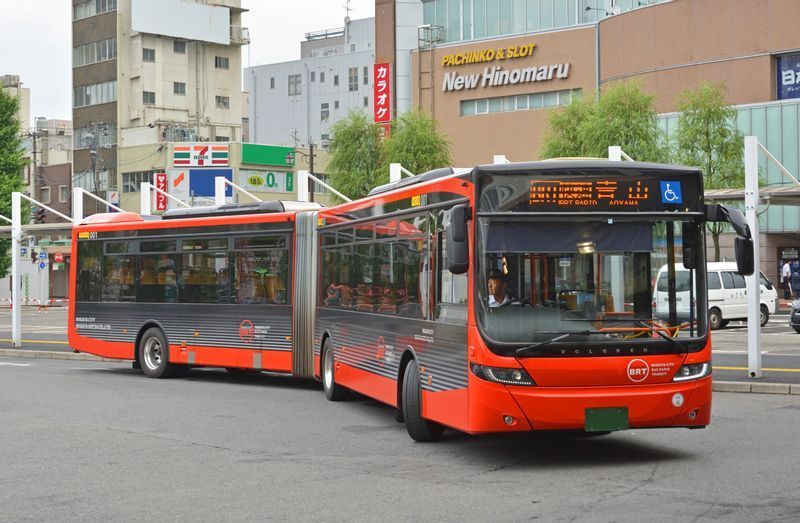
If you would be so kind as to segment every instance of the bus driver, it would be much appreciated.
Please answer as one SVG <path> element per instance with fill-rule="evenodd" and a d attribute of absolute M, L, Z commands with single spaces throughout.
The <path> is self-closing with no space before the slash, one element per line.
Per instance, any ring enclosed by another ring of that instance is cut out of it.
<path fill-rule="evenodd" d="M 491 270 L 488 277 L 488 284 L 487 282 L 489 296 L 488 303 L 491 308 L 500 307 L 510 303 L 511 299 L 506 292 L 507 286 L 506 276 L 498 270 Z"/>

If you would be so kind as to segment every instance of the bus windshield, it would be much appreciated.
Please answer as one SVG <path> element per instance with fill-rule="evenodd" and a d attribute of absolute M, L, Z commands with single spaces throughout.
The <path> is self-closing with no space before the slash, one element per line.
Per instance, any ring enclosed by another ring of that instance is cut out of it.
<path fill-rule="evenodd" d="M 665 337 L 690 339 L 704 337 L 706 330 L 705 270 L 686 269 L 684 262 L 684 252 L 694 260 L 685 264 L 694 267 L 703 266 L 701 249 L 683 251 L 684 234 L 691 234 L 702 247 L 701 225 L 676 220 L 646 221 L 641 218 L 624 220 L 586 217 L 579 221 L 554 221 L 507 217 L 479 217 L 477 222 L 479 255 L 477 286 L 477 314 L 482 332 L 489 341 L 510 344 L 529 344 L 551 340 L 574 343 L 640 343 L 646 341 L 666 342 Z"/>

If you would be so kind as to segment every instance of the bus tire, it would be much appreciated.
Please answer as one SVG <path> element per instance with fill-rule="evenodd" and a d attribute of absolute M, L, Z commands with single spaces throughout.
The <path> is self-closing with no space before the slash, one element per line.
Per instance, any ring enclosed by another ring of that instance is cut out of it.
<path fill-rule="evenodd" d="M 722 327 L 723 320 L 722 317 L 721 312 L 718 308 L 714 307 L 709 310 L 708 317 L 708 322 L 710 330 L 716 330 Z"/>
<path fill-rule="evenodd" d="M 419 370 L 416 360 L 412 358 L 408 360 L 403 376 L 402 397 L 402 411 L 408 433 L 414 441 L 425 442 L 439 441 L 442 437 L 444 429 L 441 425 L 429 421 L 423 418 L 421 412 L 421 388 Z"/>
<path fill-rule="evenodd" d="M 169 378 L 184 374 L 188 369 L 186 366 L 173 364 L 169 362 L 169 350 L 164 333 L 158 327 L 151 327 L 145 331 L 141 338 L 138 349 L 141 369 L 146 376 L 152 378 Z"/>
<path fill-rule="evenodd" d="M 769 320 L 769 311 L 767 307 L 767 306 L 762 304 L 760 307 L 760 326 L 762 327 L 766 326 Z"/>
<path fill-rule="evenodd" d="M 348 389 L 335 383 L 335 367 L 334 354 L 330 338 L 327 338 L 323 344 L 322 355 L 322 365 L 321 376 L 323 385 L 323 389 L 326 397 L 329 401 L 341 401 L 346 399 L 348 395 Z"/>

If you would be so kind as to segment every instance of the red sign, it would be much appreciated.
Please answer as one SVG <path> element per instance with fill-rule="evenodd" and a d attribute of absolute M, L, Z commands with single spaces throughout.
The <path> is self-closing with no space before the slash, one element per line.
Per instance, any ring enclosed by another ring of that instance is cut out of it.
<path fill-rule="evenodd" d="M 160 190 L 166 192 L 168 188 L 167 175 L 166 173 L 155 173 L 155 187 Z M 167 199 L 166 195 L 160 192 L 156 192 L 155 201 L 156 201 L 155 210 L 158 211 L 167 211 Z"/>
<path fill-rule="evenodd" d="M 373 77 L 374 90 L 373 95 L 374 121 L 377 123 L 386 123 L 391 121 L 391 63 L 381 63 L 379 64 L 374 64 Z"/>
<path fill-rule="evenodd" d="M 56 252 L 54 255 L 54 262 L 57 263 L 62 263 L 64 259 L 63 253 L 61 252 Z"/>

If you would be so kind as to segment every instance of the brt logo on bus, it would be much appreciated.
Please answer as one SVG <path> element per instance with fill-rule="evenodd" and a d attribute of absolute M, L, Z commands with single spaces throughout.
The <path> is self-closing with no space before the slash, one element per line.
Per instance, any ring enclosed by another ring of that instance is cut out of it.
<path fill-rule="evenodd" d="M 639 359 L 635 359 L 630 361 L 627 367 L 627 375 L 630 380 L 634 382 L 642 382 L 648 377 L 649 373 L 649 365 L 643 360 Z"/>

